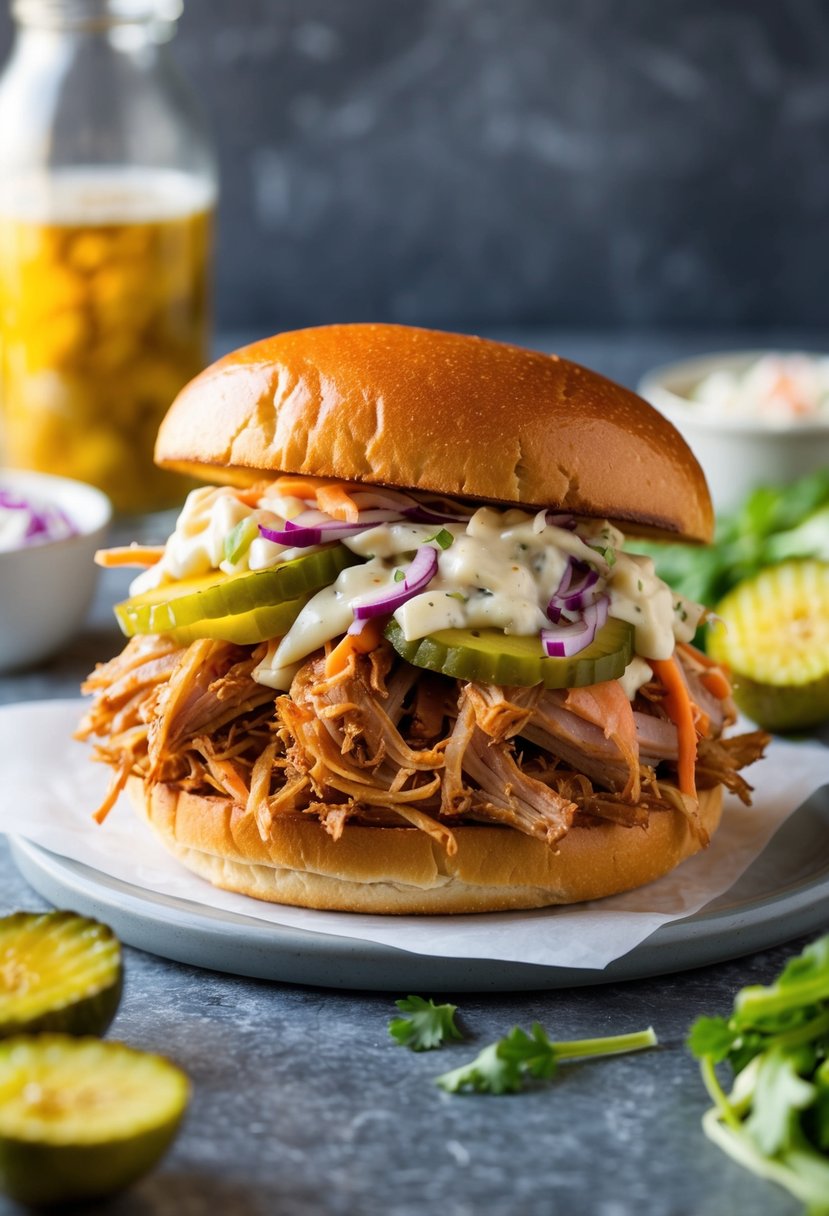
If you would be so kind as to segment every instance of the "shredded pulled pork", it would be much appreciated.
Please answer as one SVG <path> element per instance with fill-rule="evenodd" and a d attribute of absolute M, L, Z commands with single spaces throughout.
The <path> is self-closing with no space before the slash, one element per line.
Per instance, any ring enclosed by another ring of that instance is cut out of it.
<path fill-rule="evenodd" d="M 166 637 L 134 637 L 117 658 L 98 666 L 83 686 L 94 697 L 76 735 L 95 742 L 95 757 L 113 767 L 112 785 L 96 817 L 103 819 L 131 774 L 198 792 L 226 794 L 252 815 L 265 840 L 280 815 L 315 815 L 336 840 L 350 821 L 379 825 L 411 825 L 431 835 L 450 854 L 456 849 L 453 827 L 470 820 L 505 825 L 553 845 L 572 827 L 604 820 L 632 827 L 645 825 L 651 813 L 680 812 L 703 840 L 695 801 L 676 790 L 677 729 L 661 705 L 662 689 L 652 681 L 630 703 L 615 680 L 581 689 L 505 688 L 464 682 L 416 669 L 398 658 L 386 642 L 366 656 L 352 655 L 345 669 L 328 678 L 320 652 L 299 668 L 288 695 L 279 695 L 252 679 L 264 648 L 203 639 L 181 648 Z M 725 740 L 720 732 L 735 716 L 730 702 L 717 700 L 703 682 L 707 670 L 687 646 L 679 654 L 683 677 L 696 710 L 698 789 L 721 783 L 748 803 L 751 789 L 739 771 L 761 756 L 769 737 L 760 730 Z"/>

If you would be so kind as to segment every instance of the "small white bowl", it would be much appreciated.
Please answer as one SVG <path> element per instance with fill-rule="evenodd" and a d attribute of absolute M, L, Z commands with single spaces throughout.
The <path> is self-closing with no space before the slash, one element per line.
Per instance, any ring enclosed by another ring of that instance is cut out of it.
<path fill-rule="evenodd" d="M 84 620 L 94 593 L 98 572 L 92 557 L 104 540 L 112 514 L 111 504 L 104 493 L 84 483 L 46 474 L 0 468 L 0 486 L 35 500 L 56 505 L 64 511 L 77 530 L 76 535 L 0 552 L 0 672 L 17 669 L 48 658 L 77 633 Z"/>
<path fill-rule="evenodd" d="M 801 476 L 829 466 L 829 421 L 824 419 L 784 422 L 716 414 L 691 399 L 695 385 L 717 370 L 743 371 L 762 356 L 775 352 L 756 350 L 705 355 L 658 367 L 647 372 L 639 382 L 638 392 L 670 420 L 683 436 L 701 464 L 707 479 L 716 511 L 725 512 L 739 507 L 749 492 L 760 485 L 785 485 Z"/>

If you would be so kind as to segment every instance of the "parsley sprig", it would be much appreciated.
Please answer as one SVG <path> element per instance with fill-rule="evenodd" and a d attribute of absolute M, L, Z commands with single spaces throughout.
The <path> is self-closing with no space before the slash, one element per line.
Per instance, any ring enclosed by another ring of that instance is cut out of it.
<path fill-rule="evenodd" d="M 709 1138 L 744 1167 L 783 1186 L 806 1205 L 811 1216 L 829 1213 L 829 934 L 817 940 L 789 962 L 777 980 L 769 987 L 749 986 L 737 993 L 731 1017 L 700 1017 L 692 1027 L 687 1045 L 700 1062 L 703 1080 L 714 1104 L 703 1117 L 703 1129 Z M 730 1093 L 725 1092 L 715 1067 L 723 1062 L 730 1065 L 734 1078 Z"/>
<path fill-rule="evenodd" d="M 460 1040 L 464 1037 L 454 1020 L 458 1007 L 451 1004 L 436 1005 L 431 999 L 427 1000 L 417 995 L 411 995 L 395 1002 L 398 1009 L 410 1017 L 392 1019 L 389 1025 L 389 1033 L 398 1043 L 416 1051 L 430 1050 L 441 1046 L 446 1038 Z"/>
<path fill-rule="evenodd" d="M 653 1028 L 628 1034 L 580 1040 L 552 1041 L 539 1023 L 534 1023 L 530 1033 L 516 1026 L 507 1035 L 484 1048 L 474 1060 L 436 1078 L 436 1084 L 450 1093 L 475 1092 L 499 1095 L 521 1091 L 528 1080 L 550 1080 L 555 1074 L 560 1060 L 574 1057 L 603 1056 L 639 1050 L 656 1045 L 657 1041 Z"/>

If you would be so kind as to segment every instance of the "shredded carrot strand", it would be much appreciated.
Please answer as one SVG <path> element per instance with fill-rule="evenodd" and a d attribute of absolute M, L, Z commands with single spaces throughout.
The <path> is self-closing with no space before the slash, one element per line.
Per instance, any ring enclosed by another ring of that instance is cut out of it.
<path fill-rule="evenodd" d="M 678 643 L 677 647 L 707 669 L 700 677 L 701 682 L 708 691 L 719 700 L 726 700 L 731 694 L 731 688 L 730 681 L 720 665 L 709 656 L 687 643 Z"/>
<path fill-rule="evenodd" d="M 163 557 L 164 551 L 164 546 L 143 546 L 136 544 L 131 545 L 98 550 L 94 553 L 94 563 L 105 568 L 125 567 L 129 566 L 148 567 L 153 565 Z"/>
<path fill-rule="evenodd" d="M 296 497 L 310 501 L 313 501 L 319 488 L 335 484 L 326 479 L 309 476 L 295 475 L 282 475 L 275 480 L 275 488 L 279 494 L 290 497 Z"/>
<path fill-rule="evenodd" d="M 269 479 L 263 479 L 245 487 L 240 487 L 235 489 L 235 495 L 239 501 L 252 508 L 256 507 L 259 501 L 273 485 L 273 481 Z"/>
<path fill-rule="evenodd" d="M 719 700 L 726 700 L 731 694 L 731 687 L 730 682 L 720 667 L 712 667 L 700 677 L 702 683 L 707 690 Z"/>
<path fill-rule="evenodd" d="M 345 670 L 352 655 L 365 654 L 375 649 L 382 639 L 384 619 L 380 618 L 375 618 L 368 621 L 359 634 L 346 634 L 332 651 L 328 655 L 325 662 L 325 677 L 329 678 Z"/>
<path fill-rule="evenodd" d="M 694 707 L 676 658 L 672 657 L 666 660 L 647 660 L 665 690 L 665 696 L 662 703 L 669 717 L 677 728 L 678 748 L 678 767 L 679 787 L 681 792 L 696 798 L 695 769 L 697 746 Z"/>
<path fill-rule="evenodd" d="M 333 518 L 349 523 L 357 523 L 359 518 L 359 509 L 357 504 L 350 496 L 346 487 L 340 484 L 319 486 L 316 495 L 319 508 Z"/>

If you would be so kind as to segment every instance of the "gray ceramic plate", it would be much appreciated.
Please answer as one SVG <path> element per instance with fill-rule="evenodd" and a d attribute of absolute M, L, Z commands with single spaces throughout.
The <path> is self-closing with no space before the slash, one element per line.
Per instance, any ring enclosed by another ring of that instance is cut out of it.
<path fill-rule="evenodd" d="M 428 992 L 501 991 L 548 989 L 633 979 L 674 972 L 737 957 L 829 927 L 829 786 L 825 786 L 804 803 L 785 823 L 766 850 L 732 889 L 695 916 L 665 925 L 635 949 L 601 971 L 563 968 L 477 959 L 461 959 L 420 955 L 381 945 L 283 927 L 152 892 L 105 875 L 85 865 L 57 856 L 25 840 L 12 841 L 12 853 L 22 875 L 46 900 L 105 920 L 127 944 L 183 963 L 270 980 L 338 988 Z"/>

